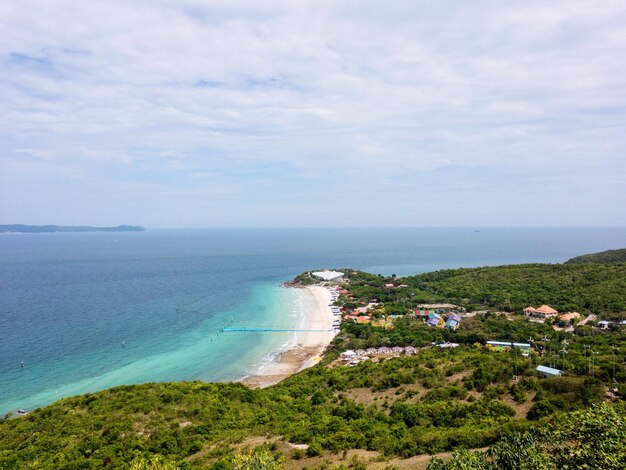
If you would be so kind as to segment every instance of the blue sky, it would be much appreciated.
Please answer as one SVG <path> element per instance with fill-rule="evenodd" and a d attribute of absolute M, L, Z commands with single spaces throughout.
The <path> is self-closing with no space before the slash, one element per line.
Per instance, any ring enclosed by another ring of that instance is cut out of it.
<path fill-rule="evenodd" d="M 626 3 L 622 1 L 356 1 L 95 1 L 3 1 L 0 12 L 0 223 L 116 225 L 126 223 L 157 227 L 376 226 L 626 226 Z"/>

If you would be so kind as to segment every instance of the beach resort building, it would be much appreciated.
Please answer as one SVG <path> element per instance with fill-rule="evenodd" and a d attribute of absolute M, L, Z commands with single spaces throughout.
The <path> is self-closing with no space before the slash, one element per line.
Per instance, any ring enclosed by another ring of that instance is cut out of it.
<path fill-rule="evenodd" d="M 354 321 L 356 323 L 369 323 L 371 322 L 371 318 L 372 317 L 368 316 L 349 315 L 348 317 L 347 315 L 347 319 Z"/>
<path fill-rule="evenodd" d="M 558 311 L 554 309 L 549 306 L 544 304 L 539 307 L 535 309 L 534 307 L 530 306 L 524 309 L 523 311 L 526 316 L 531 316 L 545 318 L 555 317 L 558 315 Z"/>
<path fill-rule="evenodd" d="M 576 312 L 568 312 L 568 313 L 561 314 L 559 318 L 561 321 L 568 322 L 575 319 L 580 318 L 580 313 Z"/>
<path fill-rule="evenodd" d="M 358 355 L 356 353 L 354 350 L 347 350 L 341 353 L 341 357 L 345 360 L 346 359 L 351 359 Z"/>
<path fill-rule="evenodd" d="M 340 272 L 333 271 L 327 270 L 323 270 L 325 271 L 312 272 L 311 275 L 316 278 L 320 280 L 330 282 L 328 281 L 337 282 L 343 280 L 344 273 Z"/>
<path fill-rule="evenodd" d="M 420 319 L 427 320 L 430 312 L 428 310 L 424 309 L 417 309 L 415 312 L 415 317 Z"/>
<path fill-rule="evenodd" d="M 427 319 L 426 324 L 430 326 L 442 328 L 443 327 L 445 322 L 441 316 L 435 313 L 430 313 L 428 316 L 428 321 Z"/>
<path fill-rule="evenodd" d="M 461 321 L 461 317 L 460 316 L 456 314 L 451 314 L 447 319 L 444 326 L 448 329 L 456 330 L 459 326 Z"/>
<path fill-rule="evenodd" d="M 553 377 L 560 376 L 564 373 L 562 371 L 557 369 L 546 366 L 540 365 L 536 367 L 536 371 L 539 375 L 543 375 L 545 377 Z"/>

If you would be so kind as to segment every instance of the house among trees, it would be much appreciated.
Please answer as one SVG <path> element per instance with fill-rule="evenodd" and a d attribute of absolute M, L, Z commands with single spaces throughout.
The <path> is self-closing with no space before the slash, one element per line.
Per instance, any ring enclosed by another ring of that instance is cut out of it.
<path fill-rule="evenodd" d="M 341 353 L 341 357 L 345 360 L 350 360 L 357 356 L 356 352 L 353 350 L 347 350 Z"/>
<path fill-rule="evenodd" d="M 546 377 L 553 377 L 560 376 L 564 373 L 562 371 L 557 369 L 546 366 L 540 365 L 536 368 L 537 373 L 542 375 Z"/>
<path fill-rule="evenodd" d="M 447 319 L 445 324 L 445 328 L 449 329 L 456 330 L 460 324 L 461 318 L 460 316 L 456 314 L 451 314 Z"/>
<path fill-rule="evenodd" d="M 540 308 L 535 309 L 534 307 L 530 306 L 524 309 L 523 311 L 526 316 L 533 316 L 537 317 L 546 318 L 554 317 L 558 315 L 558 311 L 554 309 L 549 306 L 544 304 L 539 307 Z"/>
<path fill-rule="evenodd" d="M 436 327 L 440 327 L 440 328 L 444 326 L 444 322 L 443 318 L 439 315 L 435 313 L 429 313 L 428 316 L 428 320 L 426 321 L 427 325 Z"/>
<path fill-rule="evenodd" d="M 360 324 L 369 323 L 371 322 L 371 317 L 369 316 L 347 315 L 349 316 L 345 316 L 346 320 L 351 320 L 355 322 Z"/>
<path fill-rule="evenodd" d="M 428 310 L 424 309 L 417 309 L 415 312 L 415 317 L 420 319 L 427 320 L 430 312 Z"/>
<path fill-rule="evenodd" d="M 581 316 L 580 313 L 576 312 L 569 312 L 561 315 L 560 315 L 559 319 L 562 321 L 567 322 L 571 321 L 571 320 L 579 318 Z"/>

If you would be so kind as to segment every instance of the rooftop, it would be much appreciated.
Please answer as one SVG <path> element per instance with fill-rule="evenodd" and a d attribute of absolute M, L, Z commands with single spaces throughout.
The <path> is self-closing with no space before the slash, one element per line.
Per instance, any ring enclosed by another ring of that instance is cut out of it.
<path fill-rule="evenodd" d="M 324 271 L 312 272 L 312 275 L 323 280 L 328 281 L 336 279 L 341 277 L 345 274 L 341 272 L 340 272 L 325 270 Z"/>
<path fill-rule="evenodd" d="M 543 305 L 541 306 L 534 311 L 545 314 L 555 314 L 559 313 L 554 309 L 547 305 Z"/>
<path fill-rule="evenodd" d="M 562 371 L 557 369 L 546 366 L 540 365 L 536 367 L 537 372 L 545 373 L 551 375 L 559 375 L 563 372 Z"/>

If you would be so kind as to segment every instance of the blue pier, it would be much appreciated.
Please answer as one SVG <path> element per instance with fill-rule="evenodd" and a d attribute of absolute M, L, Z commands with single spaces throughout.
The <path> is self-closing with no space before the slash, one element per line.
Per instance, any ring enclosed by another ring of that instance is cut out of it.
<path fill-rule="evenodd" d="M 334 329 L 285 329 L 266 327 L 223 327 L 221 332 L 332 332 Z"/>

